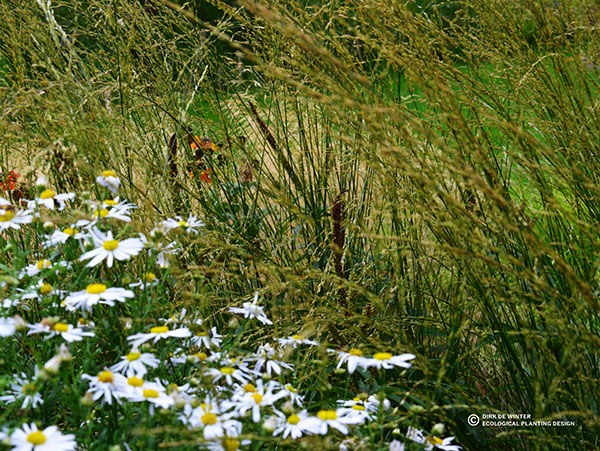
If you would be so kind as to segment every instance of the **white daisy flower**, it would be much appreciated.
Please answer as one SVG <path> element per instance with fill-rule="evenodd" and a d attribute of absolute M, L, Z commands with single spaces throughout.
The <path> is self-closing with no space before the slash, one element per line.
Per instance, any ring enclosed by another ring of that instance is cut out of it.
<path fill-rule="evenodd" d="M 195 332 L 189 340 L 192 345 L 199 346 L 203 346 L 209 350 L 212 346 L 219 348 L 222 342 L 222 335 L 218 334 L 216 327 L 213 327 L 210 332 L 203 331 L 199 332 Z"/>
<path fill-rule="evenodd" d="M 281 412 L 274 409 L 274 411 L 277 416 L 277 424 L 276 428 L 273 432 L 273 436 L 281 435 L 284 440 L 289 436 L 293 439 L 299 438 L 309 431 L 302 426 L 300 423 L 308 418 L 308 414 L 306 410 L 297 413 L 293 413 L 287 417 Z"/>
<path fill-rule="evenodd" d="M 138 333 L 128 337 L 127 340 L 132 341 L 132 347 L 138 347 L 147 341 L 152 340 L 155 344 L 161 339 L 173 337 L 178 338 L 187 338 L 191 336 L 191 333 L 188 328 L 184 327 L 179 329 L 169 330 L 168 326 L 155 326 L 150 329 L 150 333 Z"/>
<path fill-rule="evenodd" d="M 84 337 L 91 337 L 96 335 L 92 332 L 84 332 L 82 328 L 77 328 L 72 325 L 58 322 L 53 324 L 44 320 L 40 323 L 27 325 L 27 327 L 31 329 L 27 335 L 30 335 L 40 333 L 46 333 L 50 334 L 43 339 L 47 340 L 59 334 L 66 342 L 82 341 Z"/>
<path fill-rule="evenodd" d="M 122 210 L 130 210 L 138 207 L 133 203 L 128 202 L 125 200 L 120 200 L 119 195 L 113 199 L 106 199 L 102 201 L 101 208 L 118 208 Z"/>
<path fill-rule="evenodd" d="M 318 412 L 316 417 L 309 417 L 301 421 L 301 426 L 307 431 L 316 434 L 325 435 L 330 427 L 337 430 L 342 434 L 347 435 L 349 431 L 347 424 L 358 424 L 364 422 L 364 418 L 352 415 L 348 415 L 345 411 L 338 409 L 335 410 L 322 410 Z"/>
<path fill-rule="evenodd" d="M 117 175 L 114 171 L 110 170 L 105 170 L 96 178 L 96 182 L 102 186 L 104 186 L 109 189 L 112 193 L 116 194 L 120 186 L 120 181 Z"/>
<path fill-rule="evenodd" d="M 40 205 L 52 210 L 56 208 L 55 202 L 58 203 L 58 210 L 62 210 L 66 207 L 66 202 L 75 198 L 75 194 L 73 193 L 56 194 L 53 190 L 49 189 L 44 189 L 35 200 L 28 201 L 27 208 L 29 209 L 33 209 Z"/>
<path fill-rule="evenodd" d="M 202 220 L 200 220 L 194 215 L 190 215 L 187 220 L 183 220 L 181 216 L 178 216 L 174 219 L 170 218 L 164 221 L 163 221 L 162 225 L 166 228 L 167 232 L 176 229 L 181 229 L 185 231 L 189 234 L 191 233 L 196 234 L 198 233 L 197 229 L 205 225 Z"/>
<path fill-rule="evenodd" d="M 62 297 L 66 293 L 62 290 L 58 290 L 50 284 L 43 281 L 45 280 L 41 279 L 35 284 L 30 286 L 24 290 L 18 289 L 19 293 L 20 292 L 19 296 L 21 300 L 34 299 L 39 302 L 43 302 L 45 297 L 56 296 Z"/>
<path fill-rule="evenodd" d="M 412 427 L 409 427 L 406 436 L 407 438 L 420 444 L 424 445 L 424 450 L 429 451 L 436 449 L 441 449 L 445 451 L 458 451 L 463 448 L 459 446 L 450 443 L 454 440 L 454 437 L 448 437 L 444 439 L 439 438 L 434 436 L 426 436 L 422 431 Z"/>
<path fill-rule="evenodd" d="M 291 403 L 296 405 L 300 407 L 303 405 L 304 400 L 304 396 L 299 394 L 295 388 L 290 384 L 287 384 L 282 387 L 282 392 L 289 398 Z"/>
<path fill-rule="evenodd" d="M 129 284 L 129 287 L 132 288 L 139 287 L 140 289 L 144 289 L 158 285 L 159 280 L 155 274 L 151 272 L 147 272 L 142 275 L 141 279 L 137 282 Z"/>
<path fill-rule="evenodd" d="M 152 353 L 142 353 L 135 347 L 125 356 L 121 357 L 121 361 L 111 367 L 110 370 L 114 372 L 126 373 L 128 377 L 133 375 L 137 375 L 142 378 L 147 372 L 147 367 L 153 368 L 157 368 L 160 362 Z"/>
<path fill-rule="evenodd" d="M 188 412 L 188 405 L 184 411 L 184 415 L 180 416 L 181 421 L 191 427 L 196 428 L 202 427 L 203 431 L 204 439 L 209 440 L 223 437 L 227 435 L 229 436 L 236 435 L 238 429 L 241 429 L 241 422 L 230 419 L 229 416 L 221 414 L 220 407 L 216 404 L 207 398 L 201 405 Z"/>
<path fill-rule="evenodd" d="M 38 430 L 36 423 L 26 424 L 25 422 L 20 429 L 16 429 L 10 436 L 10 445 L 14 446 L 13 450 L 20 451 L 71 451 L 76 449 L 77 445 L 74 434 L 69 434 L 65 435 L 60 432 L 56 426 L 51 426 L 46 428 L 42 431 Z"/>
<path fill-rule="evenodd" d="M 258 423 L 261 418 L 261 408 L 271 406 L 278 400 L 285 396 L 285 392 L 273 393 L 274 385 L 270 384 L 264 387 L 262 380 L 258 379 L 255 386 L 251 384 L 246 384 L 241 391 L 234 393 L 230 400 L 224 401 L 222 404 L 224 410 L 233 409 L 232 415 L 239 417 L 243 417 L 248 411 L 252 411 L 252 418 L 253 422 Z"/>
<path fill-rule="evenodd" d="M 248 369 L 244 367 L 241 367 L 245 369 L 236 368 L 228 365 L 229 366 L 223 366 L 219 368 L 210 368 L 206 370 L 204 374 L 212 377 L 213 383 L 219 381 L 223 377 L 228 385 L 233 385 L 235 380 L 243 384 L 245 384 L 251 380 L 251 376 Z"/>
<path fill-rule="evenodd" d="M 83 379 L 87 379 L 91 382 L 88 390 L 92 395 L 93 400 L 96 401 L 102 398 L 103 404 L 105 403 L 112 404 L 112 400 L 114 399 L 119 403 L 121 403 L 120 399 L 124 397 L 129 389 L 127 378 L 118 373 L 114 373 L 108 370 L 103 370 L 96 376 L 84 374 L 80 377 Z"/>
<path fill-rule="evenodd" d="M 122 261 L 130 258 L 139 254 L 143 247 L 143 241 L 137 238 L 131 238 L 120 241 L 113 238 L 112 232 L 108 230 L 107 234 L 102 233 L 99 229 L 95 228 L 91 231 L 95 243 L 98 247 L 91 251 L 87 252 L 80 257 L 80 261 L 92 259 L 87 263 L 86 267 L 92 267 L 97 265 L 106 259 L 107 267 L 112 267 L 114 259 Z"/>
<path fill-rule="evenodd" d="M 395 356 L 390 353 L 386 352 L 381 352 L 373 355 L 373 358 L 365 359 L 364 364 L 360 364 L 365 368 L 373 367 L 379 369 L 391 369 L 395 366 L 405 368 L 409 368 L 413 365 L 407 361 L 414 359 L 416 356 L 408 353 Z"/>
<path fill-rule="evenodd" d="M 130 376 L 127 380 L 129 390 L 126 396 L 129 401 L 134 402 L 140 402 L 147 401 L 162 408 L 170 408 L 174 403 L 174 399 L 166 393 L 166 389 L 158 380 L 155 382 L 148 382 L 136 376 Z"/>
<path fill-rule="evenodd" d="M 25 267 L 19 274 L 18 278 L 20 279 L 26 275 L 29 277 L 33 277 L 41 273 L 46 270 L 55 269 L 54 273 L 58 274 L 61 268 L 70 268 L 71 265 L 68 262 L 62 261 L 54 265 L 49 260 L 43 259 L 36 262 Z"/>
<path fill-rule="evenodd" d="M 10 204 L 9 202 L 2 198 L 0 198 L 0 232 L 1 232 L 10 228 L 17 230 L 19 230 L 22 224 L 30 224 L 33 220 L 33 215 L 31 214 L 31 210 L 20 210 Z"/>
<path fill-rule="evenodd" d="M 244 302 L 242 308 L 231 307 L 228 312 L 234 313 L 243 314 L 245 318 L 249 318 L 250 319 L 255 318 L 264 324 L 269 325 L 273 324 L 271 320 L 269 320 L 264 312 L 264 307 L 258 305 L 258 292 L 256 292 L 254 297 L 253 302 Z"/>
<path fill-rule="evenodd" d="M 236 436 L 231 435 L 231 426 L 227 432 L 226 430 L 226 435 L 217 440 L 207 441 L 203 442 L 203 446 L 209 451 L 241 451 L 241 446 L 249 446 L 252 442 L 248 439 L 243 439 L 241 440 L 238 438 L 241 433 L 241 423 L 235 422 L 240 424 L 240 432 Z"/>
<path fill-rule="evenodd" d="M 281 360 L 272 358 L 278 356 L 275 349 L 269 344 L 265 344 L 260 346 L 255 355 L 252 359 L 256 358 L 256 363 L 254 369 L 254 373 L 260 373 L 264 365 L 266 373 L 270 376 L 274 373 L 278 375 L 282 373 L 282 369 L 292 370 L 294 366 Z"/>
<path fill-rule="evenodd" d="M 97 206 L 95 205 L 91 208 L 97 208 L 92 213 L 92 220 L 87 222 L 90 224 L 94 224 L 103 219 L 115 219 L 127 222 L 131 222 L 131 211 L 133 208 L 137 208 L 134 204 L 122 203 L 111 204 L 115 201 L 108 200 Z"/>
<path fill-rule="evenodd" d="M 175 254 L 180 250 L 176 246 L 176 242 L 173 242 L 166 244 L 158 240 L 154 240 L 150 241 L 143 233 L 139 233 L 139 236 L 144 245 L 147 249 L 148 255 L 152 256 L 154 253 L 156 257 L 156 263 L 162 268 L 168 268 L 170 265 L 169 260 L 169 256 Z"/>
<path fill-rule="evenodd" d="M 348 352 L 328 350 L 331 352 L 337 353 L 338 357 L 338 363 L 335 369 L 339 369 L 343 364 L 348 363 L 348 371 L 351 375 L 358 366 L 364 367 L 368 363 L 368 359 L 364 358 L 361 350 L 355 348 L 351 348 Z"/>
<path fill-rule="evenodd" d="M 39 370 L 35 366 L 35 374 L 33 379 L 29 379 L 25 373 L 21 373 L 21 375 L 15 374 L 13 376 L 15 382 L 11 383 L 9 388 L 5 390 L 6 395 L 0 396 L 0 401 L 4 403 L 9 404 L 22 400 L 21 409 L 25 409 L 29 407 L 34 408 L 44 403 L 43 399 L 41 395 L 37 390 L 35 383 Z"/>
<path fill-rule="evenodd" d="M 134 298 L 134 292 L 121 288 L 113 287 L 109 288 L 105 285 L 100 283 L 95 283 L 87 286 L 85 290 L 71 293 L 61 303 L 67 310 L 72 311 L 79 309 L 86 310 L 91 312 L 93 306 L 97 304 L 105 304 L 110 306 L 114 306 L 116 301 L 121 302 L 125 302 L 127 298 Z"/>
<path fill-rule="evenodd" d="M 298 345 L 303 344 L 314 346 L 318 346 L 320 344 L 316 341 L 307 339 L 304 335 L 298 334 L 283 338 L 277 338 L 277 340 L 282 347 L 290 346 L 295 349 Z"/>
<path fill-rule="evenodd" d="M 343 413 L 347 415 L 355 415 L 359 417 L 364 417 L 365 420 L 372 420 L 375 418 L 375 414 L 378 410 L 378 406 L 373 405 L 369 400 L 361 399 L 360 397 L 356 397 L 351 400 L 346 401 L 344 400 L 338 400 L 339 410 Z"/>

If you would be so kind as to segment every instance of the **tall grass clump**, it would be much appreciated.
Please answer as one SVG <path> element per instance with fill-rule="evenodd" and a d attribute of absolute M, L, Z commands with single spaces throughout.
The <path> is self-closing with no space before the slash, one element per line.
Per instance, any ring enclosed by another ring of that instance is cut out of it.
<path fill-rule="evenodd" d="M 257 345 L 278 344 L 278 361 L 293 365 L 289 382 L 303 391 L 308 412 L 334 409 L 338 399 L 378 400 L 367 424 L 321 438 L 307 426 L 299 444 L 274 437 L 267 413 L 258 420 L 240 414 L 243 432 L 227 430 L 220 445 L 283 448 L 398 449 L 400 439 L 408 449 L 457 449 L 439 437 L 445 428 L 464 449 L 593 449 L 598 447 L 599 299 L 600 144 L 598 12 L 586 2 L 510 2 L 505 0 L 405 1 L 211 1 L 211 17 L 203 16 L 205 2 L 41 1 L 0 3 L 1 176 L 18 172 L 16 187 L 2 179 L 6 201 L 32 215 L 31 231 L 1 231 L 3 298 L 23 300 L 22 291 L 43 282 L 38 275 L 23 277 L 19 274 L 32 260 L 66 261 L 73 270 L 61 269 L 64 296 L 98 277 L 119 288 L 149 273 L 160 275 L 155 291 L 86 319 L 95 322 L 94 337 L 88 337 L 62 380 L 65 387 L 76 380 L 63 407 L 58 377 L 42 386 L 52 393 L 41 417 L 9 404 L 1 413 L 8 437 L 19 424 L 13 414 L 76 432 L 81 446 L 198 447 L 190 409 L 221 395 L 210 373 L 226 358 L 252 359 Z M 224 339 L 202 351 L 186 344 L 148 347 L 161 361 L 156 376 L 186 392 L 157 414 L 130 402 L 107 409 L 89 399 L 82 374 L 95 374 L 129 352 L 127 337 L 174 316 L 172 322 L 204 337 L 223 330 Z M 50 230 L 111 211 L 124 198 L 138 205 L 135 218 L 120 230 L 100 221 L 100 232 L 141 239 L 150 257 L 130 261 L 121 275 L 106 267 L 91 270 L 76 259 L 95 242 L 93 238 L 50 255 L 45 243 Z M 20 358 L 40 366 L 57 352 L 45 342 L 28 342 L 24 333 L 5 356 L 5 388 L 16 378 Z M 34 199 L 48 189 L 78 193 L 72 212 L 55 214 L 22 199 Z M 39 300 L 45 311 L 9 302 L 5 317 L 31 325 L 60 314 L 53 302 Z M 386 353 L 416 356 L 409 369 L 382 369 L 361 354 L 385 358 Z M 119 199 L 102 205 L 113 194 L 94 182 L 107 169 L 120 179 Z M 243 303 L 250 316 L 238 322 L 229 311 Z M 348 372 L 338 359 L 348 350 L 357 370 Z M 251 321 L 266 313 L 274 325 Z M 185 367 L 170 362 L 183 351 Z M 271 373 L 264 378 L 284 385 L 286 381 Z M 284 407 L 273 402 L 274 419 Z M 86 412 L 74 415 L 83 400 Z M 141 419 L 135 432 L 128 424 Z"/>

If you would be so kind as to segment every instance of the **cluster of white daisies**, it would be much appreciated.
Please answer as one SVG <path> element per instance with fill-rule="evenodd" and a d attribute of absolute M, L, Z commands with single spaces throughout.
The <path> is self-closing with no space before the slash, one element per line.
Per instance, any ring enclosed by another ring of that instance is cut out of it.
<path fill-rule="evenodd" d="M 87 391 L 82 400 L 83 405 L 143 403 L 151 416 L 156 408 L 173 412 L 178 421 L 191 430 L 202 431 L 200 446 L 212 450 L 236 450 L 250 442 L 243 434 L 244 421 L 260 424 L 261 429 L 276 437 L 296 439 L 308 435 L 324 435 L 334 430 L 347 436 L 350 426 L 373 421 L 391 407 L 388 399 L 362 393 L 350 400 L 338 400 L 336 406 L 311 413 L 304 407 L 304 396 L 285 379 L 287 373 L 293 373 L 294 365 L 285 361 L 285 357 L 301 347 L 318 346 L 318 342 L 299 334 L 261 344 L 256 351 L 231 353 L 223 345 L 224 338 L 215 327 L 208 328 L 202 320 L 184 310 L 177 315 L 162 319 L 143 332 L 133 333 L 125 337 L 130 350 L 111 366 L 101 368 L 94 374 L 80 374 L 79 379 L 87 383 Z M 0 404 L 17 404 L 23 409 L 34 409 L 44 403 L 42 391 L 46 379 L 59 372 L 63 363 L 75 361 L 69 345 L 95 336 L 95 311 L 129 303 L 143 290 L 151 290 L 161 282 L 154 273 L 146 272 L 126 287 L 109 286 L 110 281 L 88 280 L 82 290 L 68 291 L 60 288 L 63 275 L 77 266 L 90 268 L 89 277 L 97 278 L 101 271 L 92 269 L 105 265 L 102 274 L 109 274 L 112 267 L 147 252 L 159 268 L 166 268 L 179 247 L 177 241 L 164 241 L 172 230 L 196 235 L 204 223 L 192 214 L 185 220 L 179 216 L 163 221 L 146 236 L 122 237 L 124 231 L 113 231 L 110 225 L 120 222 L 129 223 L 134 205 L 118 198 L 96 201 L 86 196 L 81 198 L 85 215 L 58 229 L 54 222 L 44 222 L 40 248 L 54 257 L 44 257 L 22 268 L 15 268 L 16 277 L 2 281 L 0 287 L 7 293 L 11 285 L 15 287 L 0 305 L 0 337 L 42 336 L 43 340 L 62 339 L 58 352 L 29 376 L 25 371 L 12 375 L 13 381 L 0 396 Z M 0 236 L 8 241 L 25 225 L 43 217 L 44 209 L 63 211 L 77 198 L 74 193 L 55 194 L 43 181 L 38 184 L 38 195 L 23 208 L 13 206 L 5 199 L 0 199 Z M 40 430 L 35 423 L 26 423 L 10 432 L 5 428 L 0 431 L 1 442 L 18 450 L 72 450 L 78 448 L 74 434 L 64 434 L 54 425 Z M 337 360 L 337 368 L 347 365 L 350 374 L 358 368 L 385 370 L 395 368 L 409 368 L 414 355 L 379 352 L 367 357 L 358 349 L 343 351 L 327 349 Z M 248 321 L 256 320 L 263 325 L 272 325 L 259 301 L 258 291 L 252 300 L 230 309 L 231 313 L 243 315 Z M 178 385 L 156 375 L 169 373 L 164 371 L 167 362 L 170 366 L 193 365 L 197 375 L 184 385 Z M 422 435 L 425 449 L 437 448 L 453 451 L 461 448 L 450 443 L 453 438 L 443 439 Z M 121 183 L 113 171 L 104 171 L 96 181 L 115 195 Z M 24 319 L 31 312 L 53 312 L 38 322 L 29 323 Z M 166 360 L 158 358 L 152 351 L 158 346 L 172 349 Z M 418 442 L 422 438 L 412 429 L 406 437 Z M 70 322 L 63 319 L 78 313 L 79 319 Z M 72 257 L 60 260 L 56 256 L 68 254 Z"/>

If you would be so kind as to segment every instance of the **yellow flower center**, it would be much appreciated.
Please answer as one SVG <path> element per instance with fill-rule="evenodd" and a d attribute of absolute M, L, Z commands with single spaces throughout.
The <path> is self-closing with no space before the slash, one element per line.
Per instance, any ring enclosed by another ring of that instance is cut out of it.
<path fill-rule="evenodd" d="M 239 449 L 240 445 L 240 441 L 234 438 L 225 438 L 222 442 L 223 446 L 226 451 L 235 451 Z"/>
<path fill-rule="evenodd" d="M 320 410 L 317 414 L 318 418 L 324 421 L 337 419 L 337 416 L 336 411 L 332 410 Z"/>
<path fill-rule="evenodd" d="M 114 376 L 112 372 L 108 371 L 103 371 L 98 374 L 98 379 L 100 382 L 107 383 L 112 383 L 114 380 Z"/>
<path fill-rule="evenodd" d="M 61 333 L 66 332 L 67 332 L 69 328 L 68 324 L 60 323 L 56 323 L 53 327 L 54 331 Z"/>
<path fill-rule="evenodd" d="M 36 268 L 39 270 L 41 270 L 45 268 L 49 268 L 51 267 L 51 263 L 47 260 L 39 260 L 36 264 Z"/>
<path fill-rule="evenodd" d="M 140 352 L 130 352 L 126 357 L 129 362 L 137 360 L 140 358 L 141 354 Z"/>
<path fill-rule="evenodd" d="M 232 367 L 224 367 L 220 369 L 221 373 L 228 375 L 230 375 L 234 373 L 235 369 Z"/>
<path fill-rule="evenodd" d="M 212 413 L 208 412 L 203 415 L 202 414 L 201 420 L 203 424 L 208 425 L 213 425 L 217 423 L 217 416 Z"/>
<path fill-rule="evenodd" d="M 87 293 L 92 294 L 99 294 L 103 293 L 107 290 L 107 286 L 103 284 L 91 284 L 86 287 L 86 289 Z"/>
<path fill-rule="evenodd" d="M 285 387 L 287 390 L 293 393 L 297 393 L 297 390 L 294 388 L 289 384 L 288 383 Z"/>
<path fill-rule="evenodd" d="M 169 328 L 166 326 L 157 326 L 151 328 L 150 333 L 157 334 L 165 333 L 169 331 Z"/>
<path fill-rule="evenodd" d="M 106 209 L 100 209 L 93 213 L 93 216 L 97 218 L 98 217 L 105 218 L 109 213 L 110 212 Z"/>
<path fill-rule="evenodd" d="M 295 425 L 299 423 L 301 419 L 300 418 L 298 415 L 294 414 L 292 414 L 287 418 L 287 422 L 293 425 Z"/>
<path fill-rule="evenodd" d="M 391 353 L 383 352 L 382 353 L 378 353 L 374 354 L 373 358 L 377 360 L 381 360 L 381 361 L 390 359 L 392 356 L 392 354 Z"/>
<path fill-rule="evenodd" d="M 198 331 L 197 336 L 202 337 L 207 337 L 208 335 L 208 333 L 206 332 L 199 332 Z"/>
<path fill-rule="evenodd" d="M 78 230 L 73 228 L 68 227 L 64 229 L 63 232 L 64 233 L 68 235 L 73 236 L 74 234 L 78 232 Z"/>
<path fill-rule="evenodd" d="M 102 177 L 117 177 L 116 173 L 114 171 L 110 170 L 106 170 L 101 173 Z"/>
<path fill-rule="evenodd" d="M 36 392 L 35 387 L 36 386 L 32 383 L 25 383 L 22 388 L 21 392 L 26 395 L 31 395 L 35 393 Z"/>
<path fill-rule="evenodd" d="M 39 290 L 42 295 L 47 295 L 51 293 L 52 291 L 52 287 L 50 284 L 46 283 L 44 283 L 40 288 L 40 290 Z"/>
<path fill-rule="evenodd" d="M 433 445 L 441 445 L 443 442 L 443 440 L 437 437 L 433 436 L 430 437 L 429 436 L 427 440 Z"/>
<path fill-rule="evenodd" d="M 254 400 L 256 404 L 260 404 L 261 403 L 263 399 L 263 395 L 259 393 L 255 393 L 251 395 Z"/>
<path fill-rule="evenodd" d="M 0 222 L 7 222 L 11 220 L 15 217 L 16 213 L 14 211 L 3 208 L 5 206 L 1 207 L 4 211 L 4 213 L 0 214 Z"/>
<path fill-rule="evenodd" d="M 353 405 L 352 408 L 353 410 L 364 411 L 365 409 L 365 407 L 361 405 Z"/>
<path fill-rule="evenodd" d="M 256 389 L 254 385 L 249 383 L 243 387 L 244 391 L 248 393 L 252 393 L 256 392 Z"/>
<path fill-rule="evenodd" d="M 143 386 L 144 382 L 143 379 L 141 379 L 135 376 L 133 376 L 128 378 L 128 384 L 135 387 L 139 387 Z"/>
<path fill-rule="evenodd" d="M 207 357 L 207 354 L 203 352 L 198 352 L 200 353 L 193 354 L 193 356 L 197 357 L 200 361 L 204 361 Z"/>
<path fill-rule="evenodd" d="M 178 221 L 179 226 L 187 228 L 190 225 L 185 221 Z"/>
<path fill-rule="evenodd" d="M 157 279 L 156 275 L 150 272 L 146 273 L 145 272 L 142 276 L 142 280 L 147 283 L 149 283 Z"/>
<path fill-rule="evenodd" d="M 361 350 L 354 348 L 353 348 L 349 350 L 349 353 L 350 355 L 362 357 L 363 356 L 363 352 Z"/>
<path fill-rule="evenodd" d="M 144 389 L 143 392 L 143 396 L 146 398 L 157 398 L 159 397 L 159 393 L 155 390 L 151 389 Z"/>
<path fill-rule="evenodd" d="M 108 200 L 104 200 L 104 204 L 108 205 L 109 206 L 113 206 L 117 205 L 117 203 L 116 201 L 111 199 L 106 199 Z"/>
<path fill-rule="evenodd" d="M 29 434 L 28 434 L 26 439 L 27 441 L 35 446 L 41 445 L 45 443 L 47 439 L 41 431 L 37 431 Z"/>
<path fill-rule="evenodd" d="M 117 240 L 108 240 L 103 243 L 103 248 L 108 251 L 113 251 L 117 249 L 119 245 L 119 241 Z"/>
<path fill-rule="evenodd" d="M 295 340 L 303 340 L 305 337 L 303 335 L 297 334 L 296 335 L 292 335 L 291 338 Z"/>
<path fill-rule="evenodd" d="M 54 197 L 56 194 L 53 190 L 49 189 L 45 189 L 40 195 L 40 199 L 49 199 L 54 198 Z"/>

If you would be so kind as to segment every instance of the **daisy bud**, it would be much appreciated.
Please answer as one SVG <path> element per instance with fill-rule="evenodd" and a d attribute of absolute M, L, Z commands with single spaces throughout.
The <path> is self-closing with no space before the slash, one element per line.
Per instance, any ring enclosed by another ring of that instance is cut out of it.
<path fill-rule="evenodd" d="M 85 191 L 81 192 L 81 197 L 85 200 L 90 200 L 91 198 L 91 193 L 88 191 Z"/>
<path fill-rule="evenodd" d="M 174 406 L 175 408 L 180 410 L 184 408 L 186 404 L 186 400 L 181 395 L 177 393 L 174 393 L 170 395 L 173 398 L 174 402 Z"/>
<path fill-rule="evenodd" d="M 8 275 L 0 277 L 0 282 L 3 282 L 9 285 L 17 286 L 19 283 L 18 279 L 15 278 L 11 276 L 6 276 Z"/>
<path fill-rule="evenodd" d="M 25 320 L 19 315 L 15 315 L 13 318 L 14 320 L 15 330 L 23 330 L 27 328 L 27 324 Z"/>
<path fill-rule="evenodd" d="M 425 411 L 425 408 L 421 406 L 417 405 L 413 405 L 410 407 L 410 411 L 417 414 L 422 413 Z"/>
<path fill-rule="evenodd" d="M 432 435 L 439 436 L 443 435 L 445 430 L 445 425 L 442 423 L 438 423 L 433 426 L 431 431 Z"/>
<path fill-rule="evenodd" d="M 49 233 L 53 231 L 55 227 L 54 223 L 53 223 L 50 221 L 46 221 L 45 223 L 44 221 L 43 227 L 45 232 Z"/>
<path fill-rule="evenodd" d="M 84 406 L 90 407 L 91 406 L 94 404 L 93 396 L 91 392 L 87 392 L 80 400 L 80 404 Z"/>
<path fill-rule="evenodd" d="M 277 427 L 277 418 L 274 416 L 272 416 L 263 422 L 262 427 L 265 431 L 272 433 Z"/>
<path fill-rule="evenodd" d="M 114 445 L 109 448 L 109 451 L 121 451 L 121 449 L 120 445 L 116 444 L 118 445 Z"/>
<path fill-rule="evenodd" d="M 189 381 L 190 385 L 195 386 L 199 386 L 200 384 L 200 380 L 198 378 L 194 377 L 193 377 L 189 379 Z"/>
<path fill-rule="evenodd" d="M 141 351 L 144 352 L 151 352 L 152 350 L 152 345 L 149 343 L 144 343 L 140 348 Z"/>
<path fill-rule="evenodd" d="M 346 369 L 343 367 L 341 367 L 334 370 L 334 374 L 341 375 L 345 374 L 346 373 Z"/>
<path fill-rule="evenodd" d="M 239 327 L 239 323 L 238 319 L 234 317 L 228 323 L 228 327 L 231 329 L 236 329 Z"/>
<path fill-rule="evenodd" d="M 195 397 L 191 400 L 190 404 L 192 407 L 193 408 L 197 408 L 202 402 L 201 400 L 196 397 Z"/>
<path fill-rule="evenodd" d="M 57 374 L 59 371 L 61 362 L 63 361 L 61 359 L 58 355 L 53 357 L 44 365 L 44 372 L 40 372 L 40 377 L 42 377 L 42 373 L 44 373 L 47 378 L 47 373 L 52 374 Z"/>
<path fill-rule="evenodd" d="M 290 415 L 294 412 L 294 408 L 292 403 L 290 401 L 286 401 L 282 406 L 282 410 L 285 414 Z"/>
<path fill-rule="evenodd" d="M 48 180 L 46 176 L 42 175 L 40 175 L 37 179 L 35 183 L 36 188 L 39 194 L 40 193 L 46 189 L 48 184 Z"/>
<path fill-rule="evenodd" d="M 392 435 L 396 436 L 400 436 L 402 435 L 402 431 L 398 428 L 396 428 L 392 430 Z"/>
<path fill-rule="evenodd" d="M 73 359 L 72 355 L 69 350 L 68 346 L 64 343 L 60 345 L 58 356 L 61 360 L 61 361 L 65 361 L 67 362 L 72 360 Z"/>

